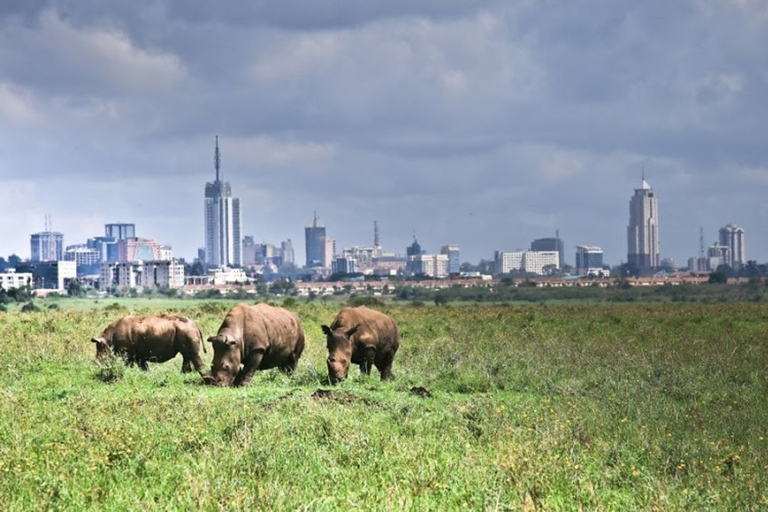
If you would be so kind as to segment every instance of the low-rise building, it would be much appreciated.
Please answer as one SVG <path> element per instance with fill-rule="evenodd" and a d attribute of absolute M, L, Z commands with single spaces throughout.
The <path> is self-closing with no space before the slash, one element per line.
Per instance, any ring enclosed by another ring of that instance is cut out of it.
<path fill-rule="evenodd" d="M 541 275 L 560 268 L 559 252 L 555 251 L 518 251 L 512 252 L 496 251 L 494 256 L 495 270 L 495 274 L 505 274 L 517 271 Z"/>
<path fill-rule="evenodd" d="M 438 278 L 443 278 L 448 276 L 449 255 L 445 254 L 416 254 L 408 257 L 408 272 L 413 275 L 423 275 Z"/>
<path fill-rule="evenodd" d="M 30 272 L 19 272 L 17 273 L 15 269 L 11 268 L 0 274 L 0 288 L 1 288 L 7 291 L 12 289 L 16 289 L 32 285 L 33 281 L 33 274 Z"/>

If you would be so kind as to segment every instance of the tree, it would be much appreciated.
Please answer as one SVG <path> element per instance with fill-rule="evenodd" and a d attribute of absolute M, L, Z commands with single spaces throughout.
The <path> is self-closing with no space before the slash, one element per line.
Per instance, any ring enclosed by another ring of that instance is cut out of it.
<path fill-rule="evenodd" d="M 11 254 L 8 258 L 7 263 L 7 267 L 10 268 L 14 268 L 22 262 L 21 258 L 15 254 Z"/>
<path fill-rule="evenodd" d="M 185 265 L 185 271 L 186 275 L 195 276 L 205 276 L 205 269 L 202 263 L 198 260 L 191 265 Z"/>
<path fill-rule="evenodd" d="M 67 295 L 71 297 L 75 297 L 82 296 L 83 292 L 81 284 L 78 279 L 71 279 L 67 286 Z"/>
<path fill-rule="evenodd" d="M 710 273 L 708 282 L 712 284 L 723 284 L 727 283 L 728 277 L 725 271 L 720 269 L 718 266 L 718 270 L 714 271 L 715 272 Z"/>

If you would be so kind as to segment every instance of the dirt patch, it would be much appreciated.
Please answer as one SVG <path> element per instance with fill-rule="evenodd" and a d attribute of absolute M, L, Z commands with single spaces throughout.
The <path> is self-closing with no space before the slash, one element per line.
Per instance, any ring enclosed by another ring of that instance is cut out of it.
<path fill-rule="evenodd" d="M 410 393 L 413 395 L 419 396 L 423 398 L 431 398 L 432 394 L 425 388 L 420 386 L 416 386 L 411 388 Z"/>
<path fill-rule="evenodd" d="M 366 398 L 360 397 L 344 392 L 336 392 L 331 390 L 317 389 L 310 397 L 317 400 L 331 400 L 338 403 L 347 404 L 362 403 L 366 405 L 373 405 L 372 401 Z"/>

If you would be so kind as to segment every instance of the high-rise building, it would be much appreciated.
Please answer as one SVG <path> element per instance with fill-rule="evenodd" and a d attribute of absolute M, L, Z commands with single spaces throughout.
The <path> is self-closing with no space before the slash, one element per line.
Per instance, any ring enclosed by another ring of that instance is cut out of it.
<path fill-rule="evenodd" d="M 719 245 L 729 248 L 728 261 L 723 263 L 725 263 L 732 267 L 739 267 L 744 265 L 746 261 L 744 237 L 744 229 L 734 224 L 728 224 L 719 230 Z"/>
<path fill-rule="evenodd" d="M 63 259 L 64 248 L 63 243 L 63 234 L 57 232 L 45 231 L 30 235 L 31 256 L 30 261 L 33 262 L 59 261 Z"/>
<path fill-rule="evenodd" d="M 105 236 L 113 238 L 117 240 L 123 240 L 136 237 L 135 224 L 131 223 L 112 223 L 110 224 L 105 224 Z"/>
<path fill-rule="evenodd" d="M 660 266 L 659 235 L 658 204 L 654 191 L 643 176 L 641 187 L 636 190 L 630 202 L 630 209 L 629 224 L 627 229 L 628 239 L 628 264 L 642 270 Z"/>
<path fill-rule="evenodd" d="M 422 249 L 415 236 L 414 235 L 414 240 L 412 244 L 406 248 L 406 255 L 409 256 L 415 256 L 423 253 Z"/>
<path fill-rule="evenodd" d="M 534 240 L 531 244 L 531 251 L 557 251 L 559 254 L 560 267 L 564 266 L 564 242 L 559 238 L 559 234 L 553 238 L 543 238 Z"/>
<path fill-rule="evenodd" d="M 325 267 L 330 260 L 326 260 L 326 228 L 318 222 L 316 211 L 311 226 L 305 227 L 306 267 Z"/>
<path fill-rule="evenodd" d="M 460 258 L 460 253 L 459 246 L 455 244 L 446 244 L 441 249 L 441 254 L 448 256 L 448 266 L 447 270 L 449 274 L 456 274 L 460 272 L 461 263 Z"/>
<path fill-rule="evenodd" d="M 241 215 L 239 198 L 233 198 L 230 183 L 221 180 L 220 171 L 221 159 L 217 136 L 214 158 L 216 177 L 215 181 L 206 183 L 205 190 L 205 255 L 207 264 L 218 267 L 223 266 L 242 265 Z"/>
<path fill-rule="evenodd" d="M 294 264 L 295 262 L 294 250 L 293 248 L 291 239 L 290 238 L 281 243 L 281 248 L 282 264 Z"/>

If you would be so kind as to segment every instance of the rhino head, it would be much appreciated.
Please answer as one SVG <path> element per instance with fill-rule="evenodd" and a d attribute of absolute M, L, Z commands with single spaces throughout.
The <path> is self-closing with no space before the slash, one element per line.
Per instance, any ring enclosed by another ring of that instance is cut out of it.
<path fill-rule="evenodd" d="M 327 365 L 330 382 L 334 385 L 346 379 L 347 377 L 352 356 L 354 343 L 352 337 L 357 331 L 360 326 L 359 324 L 349 329 L 341 328 L 334 330 L 324 324 L 321 327 L 326 336 L 329 355 L 327 361 Z"/>
<path fill-rule="evenodd" d="M 96 348 L 96 356 L 94 362 L 98 364 L 102 364 L 112 357 L 113 353 L 112 347 L 110 341 L 103 335 L 97 338 L 92 338 L 91 341 L 95 344 Z"/>
<path fill-rule="evenodd" d="M 227 387 L 232 386 L 240 370 L 242 355 L 241 347 L 237 340 L 226 334 L 221 334 L 207 338 L 212 343 L 214 350 L 214 355 L 210 374 L 204 377 L 204 381 L 209 384 Z"/>

